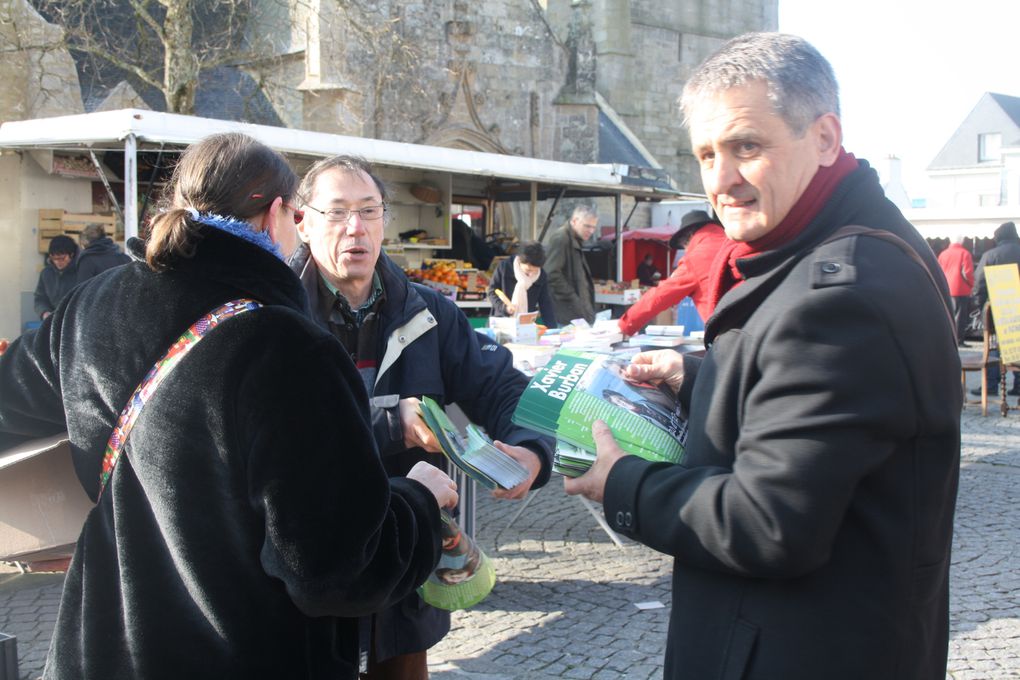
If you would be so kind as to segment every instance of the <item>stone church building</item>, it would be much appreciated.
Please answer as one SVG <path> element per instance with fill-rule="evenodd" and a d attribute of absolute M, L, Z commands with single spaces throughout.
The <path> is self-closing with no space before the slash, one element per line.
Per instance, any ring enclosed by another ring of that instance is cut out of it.
<path fill-rule="evenodd" d="M 379 0 L 356 3 L 344 0 L 254 0 L 247 37 L 262 36 L 256 56 L 230 68 L 203 70 L 194 108 L 197 115 L 367 137 L 512 154 L 583 163 L 618 163 L 648 168 L 654 177 L 670 176 L 679 190 L 700 192 L 700 185 L 675 104 L 687 75 L 723 41 L 744 31 L 777 29 L 779 0 L 486 0 Z M 23 47 L 17 59 L 4 59 L 3 82 L 14 83 L 0 100 L 0 121 L 127 107 L 162 108 L 162 97 L 124 82 L 122 73 L 78 81 L 67 51 L 40 49 L 38 45 L 58 42 L 60 31 L 33 11 L 28 0 L 2 0 L 0 12 L 18 15 L 0 29 L 4 49 Z"/>

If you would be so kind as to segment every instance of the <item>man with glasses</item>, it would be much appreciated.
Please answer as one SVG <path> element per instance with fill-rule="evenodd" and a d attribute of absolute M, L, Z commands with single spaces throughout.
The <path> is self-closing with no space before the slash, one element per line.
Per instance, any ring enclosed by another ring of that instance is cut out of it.
<path fill-rule="evenodd" d="M 547 257 L 545 268 L 547 272 L 557 319 L 564 325 L 575 319 L 583 319 L 590 323 L 594 321 L 594 285 L 589 266 L 583 255 L 582 245 L 591 238 L 598 226 L 598 213 L 591 205 L 577 205 L 569 221 L 548 236 L 545 244 Z"/>
<path fill-rule="evenodd" d="M 511 424 L 511 416 L 528 380 L 512 366 L 511 353 L 474 332 L 457 305 L 430 288 L 409 282 L 402 270 L 381 251 L 387 216 L 385 187 L 365 160 L 345 155 L 319 161 L 308 170 L 299 190 L 303 210 L 294 212 L 302 244 L 289 262 L 304 284 L 313 318 L 342 342 L 358 367 L 371 401 L 374 432 L 388 475 L 404 475 L 418 460 L 445 465 L 437 442 L 418 414 L 419 397 L 427 395 L 444 405 L 455 403 L 496 441 L 498 447 L 529 469 L 529 479 L 514 489 L 494 493 L 499 498 L 519 498 L 548 481 L 551 465 L 551 446 L 547 439 Z M 427 679 L 426 651 L 449 631 L 449 613 L 427 606 L 416 594 L 373 617 L 367 679 Z"/>
<path fill-rule="evenodd" d="M 76 284 L 75 258 L 79 248 L 73 239 L 65 235 L 58 235 L 51 240 L 48 249 L 48 264 L 40 273 L 34 296 L 35 311 L 40 319 L 46 319 L 53 311 L 59 302 Z"/>

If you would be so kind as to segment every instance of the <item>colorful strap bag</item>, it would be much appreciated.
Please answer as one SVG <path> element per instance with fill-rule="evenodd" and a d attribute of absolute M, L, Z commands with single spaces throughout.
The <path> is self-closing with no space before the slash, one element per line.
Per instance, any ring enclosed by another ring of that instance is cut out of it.
<path fill-rule="evenodd" d="M 189 327 L 173 344 L 162 358 L 153 366 L 134 392 L 120 415 L 106 446 L 100 476 L 100 498 L 110 479 L 121 454 L 124 445 L 143 406 L 163 381 L 190 350 L 210 331 L 225 320 L 262 306 L 259 302 L 244 297 L 227 303 L 209 312 Z"/>

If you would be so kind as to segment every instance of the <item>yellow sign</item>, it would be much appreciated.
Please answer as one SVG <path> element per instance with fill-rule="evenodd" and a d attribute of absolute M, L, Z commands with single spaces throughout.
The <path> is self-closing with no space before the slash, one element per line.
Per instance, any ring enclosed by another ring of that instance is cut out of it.
<path fill-rule="evenodd" d="M 1001 358 L 1004 363 L 1020 363 L 1020 269 L 1013 264 L 984 267 L 985 274 Z"/>

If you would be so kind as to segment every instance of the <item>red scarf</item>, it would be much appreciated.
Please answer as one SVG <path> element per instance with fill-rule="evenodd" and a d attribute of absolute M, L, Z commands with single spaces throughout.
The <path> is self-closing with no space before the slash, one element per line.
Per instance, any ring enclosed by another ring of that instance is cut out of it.
<path fill-rule="evenodd" d="M 841 181 L 859 166 L 854 156 L 848 153 L 841 147 L 838 157 L 830 167 L 820 167 L 791 210 L 777 226 L 759 239 L 749 242 L 731 241 L 722 247 L 713 260 L 709 282 L 709 297 L 713 310 L 724 294 L 744 281 L 736 263 L 738 259 L 775 249 L 793 240 L 816 217 Z"/>

